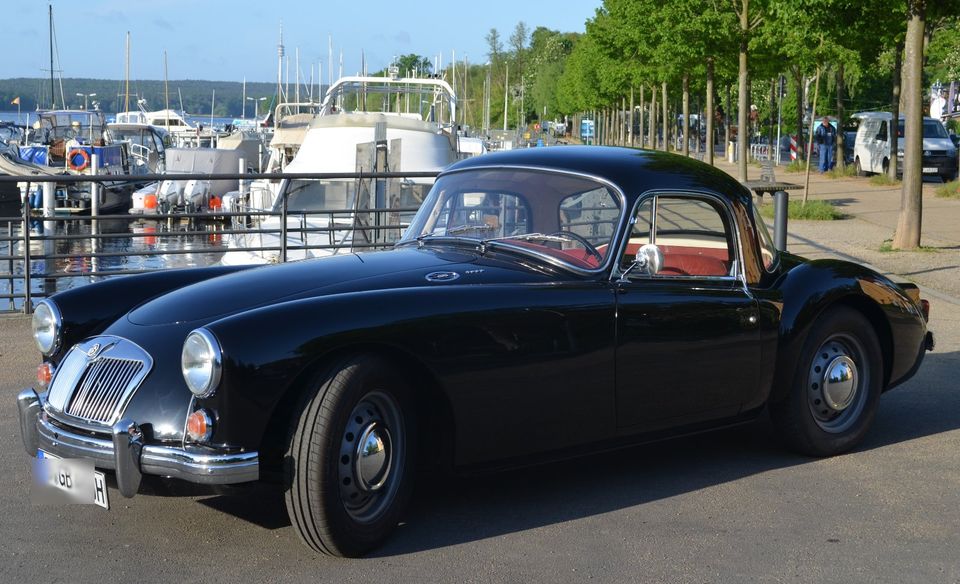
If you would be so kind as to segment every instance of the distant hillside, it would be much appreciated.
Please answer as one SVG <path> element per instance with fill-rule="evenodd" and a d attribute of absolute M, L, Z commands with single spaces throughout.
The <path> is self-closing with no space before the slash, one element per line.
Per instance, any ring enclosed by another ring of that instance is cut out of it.
<path fill-rule="evenodd" d="M 178 110 L 182 108 L 190 114 L 209 115 L 213 104 L 213 115 L 220 117 L 240 117 L 243 110 L 243 83 L 194 80 L 169 80 L 169 107 Z M 125 82 L 118 80 L 63 78 L 62 85 L 67 108 L 83 108 L 84 97 L 75 95 L 96 93 L 96 97 L 87 99 L 92 110 L 92 101 L 97 101 L 103 111 L 112 113 L 124 110 L 125 95 Z M 39 103 L 41 108 L 50 108 L 50 80 L 35 78 L 0 79 L 0 111 L 16 111 L 18 106 L 10 104 L 16 97 L 20 96 L 20 107 L 22 111 L 34 111 Z M 163 80 L 130 80 L 130 109 L 135 111 L 137 98 L 146 99 L 146 108 L 151 111 L 165 108 Z M 271 83 L 259 83 L 247 82 L 246 87 L 246 97 L 267 99 L 258 103 L 260 114 L 275 99 L 276 85 Z M 60 80 L 55 80 L 56 106 L 63 107 L 60 97 Z M 254 104 L 250 100 L 246 101 L 247 116 L 253 116 Z M 301 100 L 307 101 L 307 88 L 301 87 Z M 295 89 L 291 84 L 289 101 L 293 100 Z"/>

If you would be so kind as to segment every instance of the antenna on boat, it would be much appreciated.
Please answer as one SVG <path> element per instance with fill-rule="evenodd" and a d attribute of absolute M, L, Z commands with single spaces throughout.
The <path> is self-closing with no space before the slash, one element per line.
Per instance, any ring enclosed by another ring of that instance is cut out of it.
<path fill-rule="evenodd" d="M 285 53 L 285 48 L 283 43 L 282 26 L 282 19 L 280 22 L 280 38 L 278 46 L 278 67 L 277 88 L 278 104 L 283 101 L 283 64 Z"/>

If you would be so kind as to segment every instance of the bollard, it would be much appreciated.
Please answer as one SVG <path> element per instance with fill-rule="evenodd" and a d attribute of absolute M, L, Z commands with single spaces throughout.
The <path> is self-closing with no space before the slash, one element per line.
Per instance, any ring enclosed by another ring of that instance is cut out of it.
<path fill-rule="evenodd" d="M 249 181 L 246 179 L 240 179 L 238 186 L 239 194 L 239 199 L 246 201 L 249 190 Z M 247 172 L 246 165 L 246 159 L 242 157 L 239 160 L 239 173 L 244 174 Z"/>
<path fill-rule="evenodd" d="M 55 215 L 56 197 L 56 184 L 50 180 L 42 184 L 42 213 L 44 217 L 51 217 Z"/>
<path fill-rule="evenodd" d="M 774 193 L 774 209 L 775 213 L 774 236 L 774 245 L 779 251 L 787 251 L 788 204 L 789 197 L 786 191 L 781 190 Z"/>
<path fill-rule="evenodd" d="M 99 213 L 100 194 L 99 190 L 100 186 L 97 182 L 91 182 L 89 188 L 90 188 L 91 216 L 96 217 Z M 99 154 L 93 153 L 91 157 L 90 172 L 91 176 L 97 176 L 99 173 Z"/>

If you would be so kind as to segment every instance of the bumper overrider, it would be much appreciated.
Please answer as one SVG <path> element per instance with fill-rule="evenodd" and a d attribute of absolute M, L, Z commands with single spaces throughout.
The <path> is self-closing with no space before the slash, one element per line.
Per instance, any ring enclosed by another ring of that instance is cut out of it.
<path fill-rule="evenodd" d="M 201 484 L 231 484 L 259 480 L 258 452 L 218 452 L 209 448 L 185 446 L 181 447 L 144 444 L 137 422 L 124 418 L 112 425 L 109 439 L 74 431 L 53 421 L 44 413 L 40 396 L 32 389 L 26 389 L 19 394 L 17 400 L 22 438 L 27 453 L 35 457 L 39 449 L 62 458 L 76 458 L 92 460 L 97 468 L 115 470 L 118 488 L 122 495 L 129 498 L 136 494 L 144 474 L 175 478 Z"/>

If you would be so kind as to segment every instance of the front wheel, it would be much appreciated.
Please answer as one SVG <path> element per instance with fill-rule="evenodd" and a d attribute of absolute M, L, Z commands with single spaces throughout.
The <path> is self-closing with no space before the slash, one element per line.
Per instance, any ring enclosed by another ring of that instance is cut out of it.
<path fill-rule="evenodd" d="M 356 356 L 339 363 L 316 381 L 296 419 L 288 443 L 286 462 L 286 506 L 293 525 L 301 538 L 313 550 L 330 555 L 356 557 L 378 547 L 395 528 L 412 491 L 412 457 L 416 432 L 415 421 L 409 409 L 409 389 L 383 360 L 372 356 Z"/>
<path fill-rule="evenodd" d="M 782 438 L 794 450 L 811 456 L 829 456 L 839 454 L 854 448 L 864 437 L 875 415 L 882 386 L 882 353 L 874 329 L 861 313 L 845 307 L 837 307 L 821 316 L 808 334 L 794 377 L 794 382 L 789 394 L 782 402 L 771 404 L 771 415 Z"/>

